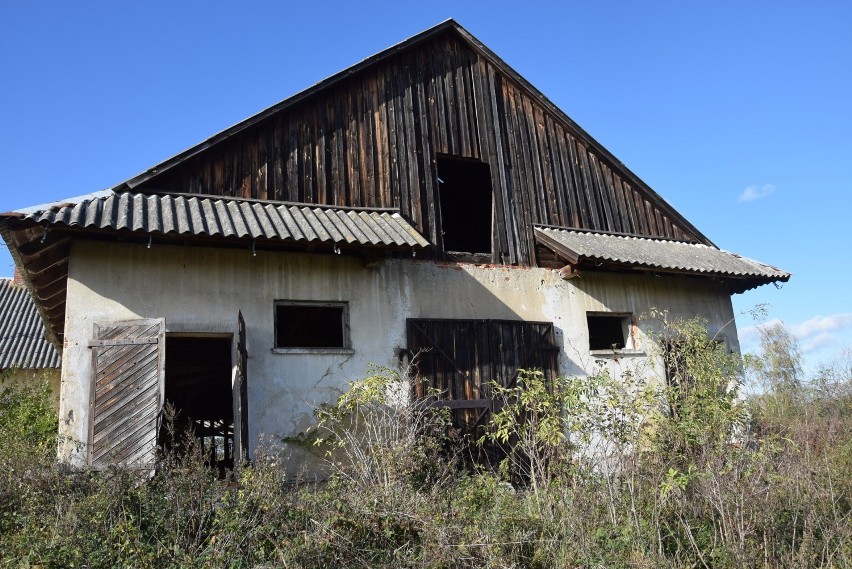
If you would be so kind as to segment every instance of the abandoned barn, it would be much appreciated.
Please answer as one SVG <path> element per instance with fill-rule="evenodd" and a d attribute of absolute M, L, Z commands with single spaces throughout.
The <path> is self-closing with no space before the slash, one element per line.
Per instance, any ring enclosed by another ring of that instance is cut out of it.
<path fill-rule="evenodd" d="M 60 431 L 76 444 L 59 450 L 66 459 L 79 464 L 146 463 L 153 459 L 164 402 L 170 401 L 222 467 L 250 456 L 263 434 L 277 440 L 309 427 L 316 404 L 333 399 L 348 381 L 362 377 L 371 363 L 400 369 L 414 357 L 413 375 L 438 391 L 459 425 L 468 428 L 486 418 L 491 405 L 488 382 L 513 383 L 519 368 L 541 367 L 548 374 L 586 374 L 603 365 L 617 375 L 622 366 L 645 363 L 651 376 L 664 374 L 652 360 L 655 307 L 679 318 L 700 315 L 731 350 L 739 350 L 730 295 L 790 277 L 779 269 L 721 250 L 536 89 L 454 21 L 447 21 L 345 70 L 110 189 L 74 199 L 1 214 L 0 229 L 35 300 L 49 337 L 62 352 Z"/>

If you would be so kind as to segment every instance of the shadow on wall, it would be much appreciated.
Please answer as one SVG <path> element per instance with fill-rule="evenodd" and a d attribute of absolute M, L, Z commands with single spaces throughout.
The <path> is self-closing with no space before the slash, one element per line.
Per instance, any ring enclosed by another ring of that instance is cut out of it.
<path fill-rule="evenodd" d="M 167 246 L 146 248 L 142 245 L 114 245 L 78 248 L 82 260 L 75 262 L 71 275 L 84 286 L 75 288 L 84 296 L 69 302 L 71 313 L 78 306 L 87 308 L 85 314 L 70 314 L 69 322 L 84 329 L 72 332 L 80 337 L 90 333 L 94 321 L 165 317 L 167 333 L 234 334 L 237 311 L 242 311 L 247 324 L 249 353 L 255 373 L 265 374 L 270 360 L 279 368 L 281 359 L 270 356 L 277 343 L 276 301 L 329 301 L 346 303 L 348 346 L 347 363 L 338 371 L 353 379 L 371 363 L 396 367 L 394 351 L 408 347 L 406 319 L 480 319 L 553 323 L 554 339 L 558 347 L 568 346 L 585 322 L 582 315 L 572 313 L 568 296 L 570 285 L 547 269 L 526 269 L 464 265 L 445 265 L 400 259 L 383 262 L 377 269 L 367 269 L 357 257 L 261 252 L 253 257 L 248 250 Z M 583 362 L 565 349 L 559 359 L 561 374 L 583 373 Z M 101 315 L 89 308 L 93 306 L 102 307 Z"/>

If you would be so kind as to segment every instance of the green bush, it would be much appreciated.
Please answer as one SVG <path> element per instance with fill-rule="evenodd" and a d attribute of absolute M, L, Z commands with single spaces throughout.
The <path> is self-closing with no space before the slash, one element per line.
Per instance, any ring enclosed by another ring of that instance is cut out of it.
<path fill-rule="evenodd" d="M 40 449 L 55 449 L 58 428 L 57 415 L 51 400 L 51 388 L 48 380 L 44 378 L 30 383 L 5 385 L 6 379 L 15 371 L 10 369 L 0 374 L 0 444 L 0 448 L 21 444 Z"/>
<path fill-rule="evenodd" d="M 166 453 L 153 479 L 128 469 L 71 471 L 55 464 L 55 422 L 44 390 L 16 391 L 3 397 L 0 412 L 4 450 L 0 472 L 0 567 L 395 567 L 425 568 L 522 567 L 849 567 L 852 563 L 852 368 L 846 361 L 820 371 L 816 380 L 776 381 L 747 399 L 735 392 L 744 364 L 708 338 L 701 322 L 671 323 L 666 331 L 669 349 L 655 356 L 675 373 L 669 385 L 644 384 L 638 371 L 614 378 L 605 373 L 548 382 L 535 370 L 522 371 L 517 388 L 497 389 L 503 404 L 483 442 L 506 444 L 509 457 L 500 471 L 471 470 L 445 449 L 446 415 L 405 397 L 404 383 L 392 371 L 377 369 L 318 412 L 317 426 L 303 441 L 328 462 L 329 478 L 322 482 L 292 482 L 283 456 L 272 448 L 258 449 L 253 464 L 225 481 L 206 468 L 200 453 Z"/>

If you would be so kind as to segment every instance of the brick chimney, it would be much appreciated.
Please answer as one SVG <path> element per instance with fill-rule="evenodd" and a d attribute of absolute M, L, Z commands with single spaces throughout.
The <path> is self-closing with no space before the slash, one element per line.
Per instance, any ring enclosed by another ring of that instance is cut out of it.
<path fill-rule="evenodd" d="M 25 284 L 19 268 L 16 264 L 15 266 L 12 281 L 13 285 L 21 286 L 25 286 Z"/>

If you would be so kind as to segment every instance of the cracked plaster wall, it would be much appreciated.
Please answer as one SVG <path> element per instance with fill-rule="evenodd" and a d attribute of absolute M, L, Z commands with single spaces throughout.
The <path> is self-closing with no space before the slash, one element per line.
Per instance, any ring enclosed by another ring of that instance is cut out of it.
<path fill-rule="evenodd" d="M 672 317 L 704 316 L 713 332 L 720 330 L 732 349 L 738 349 L 730 298 L 719 284 L 703 279 L 587 273 L 567 282 L 548 269 L 445 265 L 408 259 L 388 260 L 369 270 L 355 257 L 258 251 L 255 257 L 245 250 L 170 246 L 74 242 L 69 268 L 62 389 L 60 402 L 61 434 L 85 444 L 88 432 L 89 382 L 93 372 L 89 346 L 95 322 L 165 317 L 167 333 L 235 333 L 238 310 L 243 312 L 247 328 L 250 445 L 255 446 L 261 433 L 274 441 L 304 430 L 311 424 L 313 407 L 334 399 L 347 382 L 365 376 L 370 363 L 397 368 L 399 349 L 406 347 L 405 318 L 486 318 L 553 322 L 560 353 L 560 371 L 564 374 L 588 374 L 603 365 L 616 375 L 627 369 L 641 369 L 650 376 L 660 372 L 646 355 L 652 351 L 648 335 L 658 324 L 648 316 L 652 308 L 667 309 Z M 352 353 L 322 354 L 275 353 L 274 349 L 274 301 L 280 300 L 348 301 Z M 630 312 L 637 317 L 636 352 L 626 357 L 604 357 L 589 354 L 585 311 Z M 59 452 L 79 464 L 85 461 L 85 445 L 68 445 Z M 305 457 L 294 448 L 295 464 Z"/>

